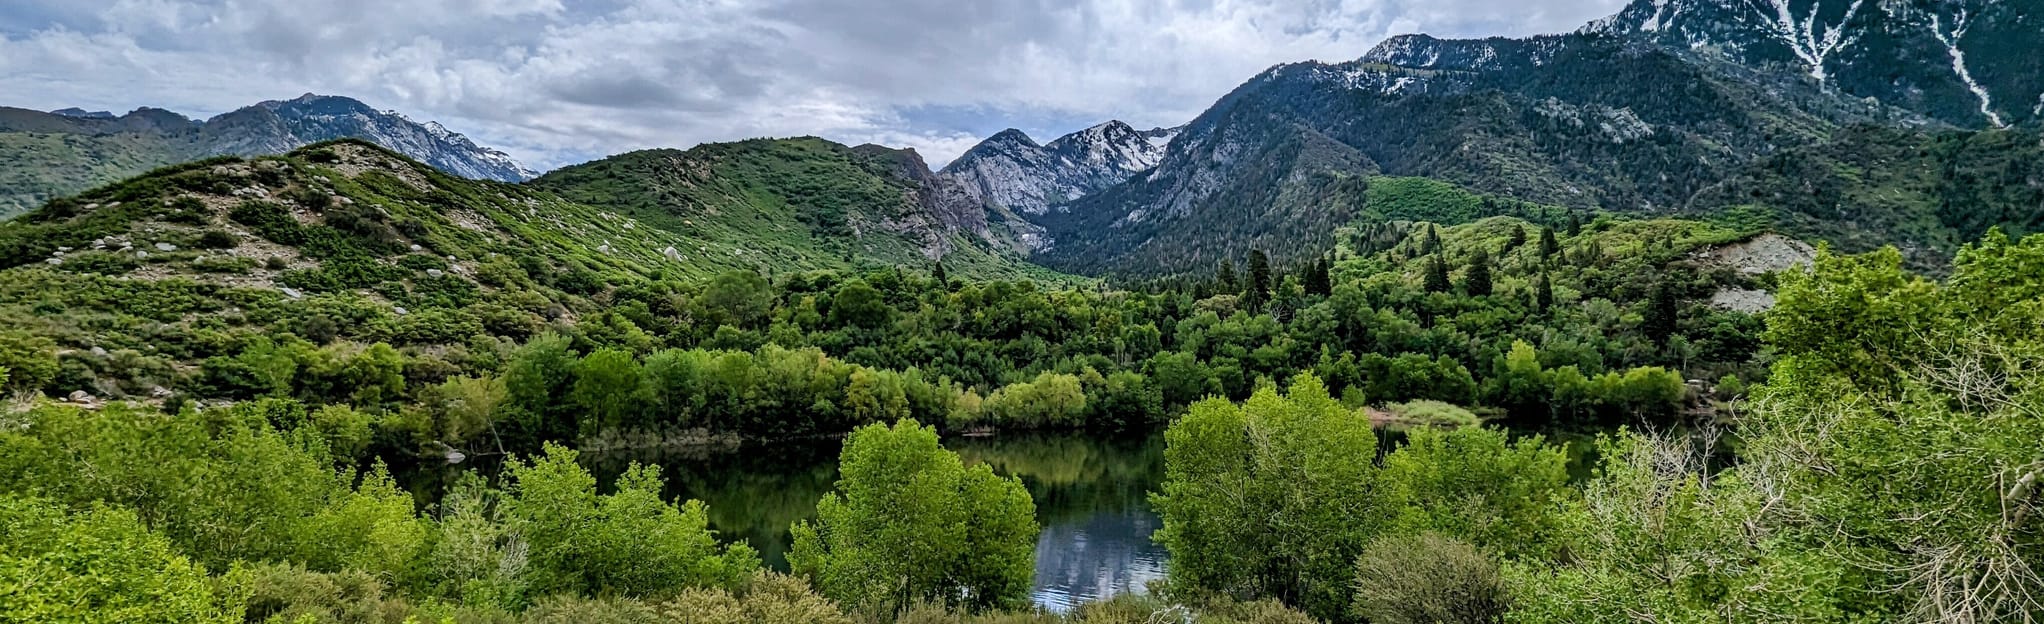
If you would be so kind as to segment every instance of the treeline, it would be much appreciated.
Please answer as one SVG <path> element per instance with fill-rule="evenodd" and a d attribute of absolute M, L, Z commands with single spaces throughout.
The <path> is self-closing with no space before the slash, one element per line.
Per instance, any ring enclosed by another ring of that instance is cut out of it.
<path fill-rule="evenodd" d="M 1720 430 L 1706 426 L 1680 434 L 1614 433 L 1601 441 L 1595 477 L 1571 482 L 1562 448 L 1493 428 L 1421 429 L 1383 453 L 1366 412 L 1342 403 L 1322 380 L 1302 372 L 1284 390 L 1264 385 L 1243 402 L 1202 399 L 1166 430 L 1165 479 L 1152 499 L 1172 562 L 1161 596 L 1115 598 L 1064 616 L 1017 612 L 1033 568 L 1034 503 L 1020 482 L 944 450 L 934 429 L 908 420 L 860 427 L 844 443 L 835 490 L 823 496 L 816 519 L 794 526 L 793 577 L 760 572 L 757 554 L 710 533 L 702 503 L 663 501 L 658 470 L 634 465 L 605 489 L 558 444 L 511 463 L 497 483 L 466 479 L 440 505 L 420 511 L 378 466 L 363 472 L 332 452 L 318 412 L 281 398 L 165 414 L 120 403 L 93 410 L 47 403 L 7 413 L 0 440 L 0 617 L 13 621 L 370 622 L 1150 622 L 1166 619 L 1212 622 L 1703 622 L 2028 621 L 2044 615 L 2034 562 L 2044 559 L 2044 472 L 2035 444 L 2044 434 L 2037 355 L 2044 352 L 2044 235 L 2014 243 L 1996 233 L 1959 254 L 1951 280 L 1938 284 L 1904 273 L 1900 253 L 1821 257 L 1812 271 L 1786 274 L 1766 337 L 1781 353 L 1768 382 L 1735 417 L 1738 462 L 1719 463 Z"/>
<path fill-rule="evenodd" d="M 659 468 L 634 464 L 602 488 L 572 450 L 551 443 L 532 457 L 511 459 L 492 481 L 468 472 L 434 506 L 420 509 L 379 464 L 364 472 L 331 451 L 317 418 L 289 400 L 265 399 L 222 408 L 188 409 L 173 417 L 119 403 L 95 410 L 53 404 L 8 414 L 0 445 L 0 621 L 388 624 L 411 622 L 546 623 L 550 622 L 772 624 L 927 622 L 1137 622 L 1154 613 L 1186 608 L 1155 598 L 1128 597 L 1084 607 L 1064 617 L 1025 609 L 1038 530 L 1033 500 L 1017 478 L 996 476 L 985 464 L 969 465 L 939 445 L 936 431 L 909 420 L 859 429 L 846 440 L 836 490 L 823 496 L 816 519 L 794 525 L 793 576 L 766 571 L 752 547 L 718 539 L 703 503 L 663 500 Z M 1214 598 L 1195 603 L 1207 622 L 1306 622 L 1304 616 L 1273 603 Z"/>
<path fill-rule="evenodd" d="M 1730 422 L 1731 432 L 1708 426 L 1677 434 L 1621 431 L 1601 440 L 1596 477 L 1571 484 L 1560 448 L 1490 430 L 1418 431 L 1382 458 L 1368 420 L 1333 399 L 1319 380 L 1303 376 L 1285 393 L 1264 389 L 1244 403 L 1201 401 L 1167 431 L 1166 479 L 1153 501 L 1165 522 L 1157 537 L 1172 552 L 1169 586 L 1180 594 L 1276 598 L 1326 621 L 1489 623 L 1750 622 L 2019 622 L 2044 617 L 2044 581 L 2034 570 L 2044 558 L 2044 497 L 2035 485 L 2044 475 L 2034 444 L 2044 437 L 2044 406 L 2036 364 L 2044 339 L 2044 290 L 2033 277 L 2044 271 L 2044 235 L 2015 243 L 1995 232 L 1958 255 L 1952 279 L 1941 285 L 1907 274 L 1895 249 L 1859 257 L 1822 256 L 1813 271 L 1786 274 L 1766 336 L 1782 353 L 1768 382 Z M 1737 461 L 1721 461 L 1736 434 Z M 1515 349 L 1514 360 L 1531 361 L 1530 349 Z"/>
<path fill-rule="evenodd" d="M 1258 387 L 1311 371 L 1351 405 L 1434 400 L 1489 409 L 1522 426 L 1593 428 L 1628 422 L 1664 422 L 1696 397 L 1683 379 L 1725 380 L 1716 389 L 1730 392 L 1763 376 L 1757 318 L 1699 303 L 1722 285 L 1756 285 L 1753 278 L 1685 260 L 1688 249 L 1734 239 L 1732 233 L 1688 221 L 1597 221 L 1572 236 L 1505 217 L 1462 226 L 1409 228 L 1397 244 L 1367 255 L 1350 249 L 1283 273 L 1255 253 L 1238 276 L 1228 264 L 1212 281 L 1150 285 L 1138 291 L 1048 290 L 1031 282 L 967 282 L 895 270 L 767 276 L 733 271 L 701 284 L 669 279 L 598 284 L 586 308 L 565 306 L 516 285 L 534 278 L 513 262 L 493 262 L 476 276 L 496 286 L 465 305 L 413 296 L 409 310 L 345 293 L 290 298 L 210 284 L 65 276 L 29 270 L 30 279 L 1 288 L 30 328 L 0 331 L 0 364 L 13 370 L 8 387 L 63 396 L 80 389 L 92 395 L 216 403 L 278 396 L 351 409 L 349 448 L 396 452 L 440 441 L 462 448 L 534 451 L 542 441 L 697 431 L 765 437 L 831 433 L 906 416 L 952 428 L 1082 427 L 1113 430 L 1147 427 L 1210 395 L 1244 400 Z M 1518 342 L 1531 348 L 1532 360 L 1513 360 Z"/>

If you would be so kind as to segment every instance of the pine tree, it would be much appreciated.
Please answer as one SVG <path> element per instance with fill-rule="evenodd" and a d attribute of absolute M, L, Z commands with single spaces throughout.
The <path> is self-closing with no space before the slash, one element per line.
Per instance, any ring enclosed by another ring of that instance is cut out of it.
<path fill-rule="evenodd" d="M 1544 261 L 1548 260 L 1556 253 L 1561 250 L 1552 228 L 1543 226 L 1541 234 L 1540 245 L 1540 258 Z"/>
<path fill-rule="evenodd" d="M 941 261 L 935 264 L 932 276 L 940 288 L 948 288 L 949 281 L 947 273 Z"/>
<path fill-rule="evenodd" d="M 1260 250 L 1251 250 L 1249 260 L 1249 280 L 1248 289 L 1245 295 L 1245 301 L 1251 311 L 1261 311 L 1263 304 L 1269 300 L 1271 281 L 1271 270 L 1267 255 Z"/>
<path fill-rule="evenodd" d="M 1678 301 L 1672 285 L 1668 281 L 1664 280 L 1656 283 L 1650 294 L 1646 309 L 1643 315 L 1642 331 L 1657 344 L 1665 345 L 1676 330 Z"/>
<path fill-rule="evenodd" d="M 1567 234 L 1572 237 L 1580 234 L 1583 226 L 1581 219 L 1575 212 L 1571 211 L 1569 215 L 1569 219 L 1567 225 Z"/>
<path fill-rule="evenodd" d="M 1421 253 L 1435 253 L 1441 250 L 1442 246 L 1442 242 L 1434 225 L 1430 223 L 1422 240 Z"/>
<path fill-rule="evenodd" d="M 1331 295 L 1331 259 L 1322 257 L 1309 265 L 1303 282 L 1307 293 L 1317 295 Z"/>
<path fill-rule="evenodd" d="M 1217 288 L 1220 292 L 1227 293 L 1238 292 L 1237 279 L 1231 259 L 1222 259 L 1216 276 Z"/>
<path fill-rule="evenodd" d="M 1554 300 L 1551 281 L 1546 271 L 1541 271 L 1536 282 L 1535 306 L 1538 311 L 1545 312 L 1552 308 Z"/>
<path fill-rule="evenodd" d="M 1431 293 L 1445 293 L 1451 289 L 1446 262 L 1438 255 L 1430 257 L 1425 269 L 1424 282 L 1424 289 Z"/>
<path fill-rule="evenodd" d="M 1523 225 L 1515 225 L 1501 253 L 1505 253 L 1515 249 L 1525 244 L 1528 240 L 1528 236 Z"/>
<path fill-rule="evenodd" d="M 1603 255 L 1601 244 L 1593 237 L 1581 251 L 1577 264 L 1584 266 L 1592 266 L 1602 261 Z"/>
<path fill-rule="evenodd" d="M 1470 264 L 1466 272 L 1464 282 L 1464 289 L 1467 294 L 1473 297 L 1490 296 L 1493 288 L 1489 254 L 1480 248 L 1475 251 Z"/>

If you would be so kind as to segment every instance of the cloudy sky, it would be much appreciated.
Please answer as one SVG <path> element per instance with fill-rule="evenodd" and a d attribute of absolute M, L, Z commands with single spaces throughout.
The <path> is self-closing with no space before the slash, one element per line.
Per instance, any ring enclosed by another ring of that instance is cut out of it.
<path fill-rule="evenodd" d="M 312 92 L 350 96 L 424 120 L 432 118 L 543 169 L 633 149 L 769 136 L 817 135 L 843 142 L 915 147 L 937 166 L 1003 127 L 1018 127 L 1043 140 L 1114 117 L 1141 127 L 1183 124 L 1235 85 L 1272 64 L 1309 59 L 1350 60 L 1392 33 L 1424 32 L 1441 36 L 1519 35 L 1564 31 L 1620 8 L 1621 0 L 0 0 L 0 105 L 48 110 L 70 106 L 123 112 L 145 104 L 205 117 L 260 101 Z"/>

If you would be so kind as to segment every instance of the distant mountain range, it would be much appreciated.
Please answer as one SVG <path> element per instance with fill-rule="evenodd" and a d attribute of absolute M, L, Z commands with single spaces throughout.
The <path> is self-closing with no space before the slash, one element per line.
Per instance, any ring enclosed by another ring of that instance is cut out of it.
<path fill-rule="evenodd" d="M 1891 153 L 1884 141 L 1956 153 L 1987 143 L 2035 154 L 2044 75 L 2034 51 L 2044 44 L 2039 18 L 2011 3 L 1971 1 L 1637 0 L 1618 14 L 1566 35 L 1450 41 L 1422 35 L 1394 36 L 1353 62 L 1284 64 L 1262 73 L 1221 99 L 1174 138 L 1156 168 L 1037 217 L 1045 242 L 1034 259 L 1056 269 L 1092 274 L 1157 275 L 1210 270 L 1216 262 L 1262 248 L 1284 263 L 1323 252 L 1335 228 L 1370 213 L 1370 182 L 1379 175 L 1435 178 L 1499 197 L 1582 212 L 1681 213 L 1740 219 L 1810 237 L 1838 239 L 1851 249 L 1892 242 L 1926 264 L 1947 257 L 1955 244 L 1993 225 L 2028 232 L 2043 209 L 2044 163 L 2018 158 L 1959 158 L 1940 151 L 1873 162 L 1850 153 Z M 1823 155 L 1840 169 L 1803 172 L 1853 192 L 1798 195 L 1779 170 L 1805 161 Z M 1855 205 L 1856 197 L 1913 198 Z M 1974 138 L 1980 132 L 2015 133 L 2012 139 Z"/>
<path fill-rule="evenodd" d="M 0 107 L 0 217 L 18 213 L 55 197 L 138 174 L 148 169 L 216 155 L 256 156 L 282 153 L 312 143 L 341 138 L 359 138 L 379 144 L 453 174 L 468 178 L 518 182 L 537 176 L 503 152 L 481 146 L 435 122 L 418 123 L 394 111 L 378 111 L 352 98 L 308 94 L 291 100 L 263 102 L 201 121 L 162 109 L 142 108 L 124 115 L 70 108 L 46 112 Z"/>
<path fill-rule="evenodd" d="M 1554 223 L 1598 216 L 1676 214 L 1830 240 L 1849 251 L 1893 243 L 1926 268 L 1992 226 L 2027 233 L 2044 227 L 2044 72 L 2040 18 L 2016 3 L 1991 0 L 1636 0 L 1616 14 L 1564 35 L 1456 40 L 1414 34 L 1390 38 L 1351 62 L 1282 64 L 1253 77 L 1182 127 L 1141 130 L 1113 120 L 1041 144 L 1017 129 L 999 132 L 935 172 L 914 151 L 809 138 L 751 141 L 629 153 L 557 171 L 530 183 L 577 204 L 623 213 L 699 242 L 696 257 L 719 252 L 721 266 L 816 268 L 957 261 L 982 274 L 1027 274 L 1022 258 L 1068 273 L 1149 277 L 1204 272 L 1258 248 L 1285 265 L 1326 253 L 1340 227 L 1375 220 L 1470 221 L 1501 212 Z M 517 182 L 536 177 L 509 158 L 431 123 L 420 124 L 347 98 L 311 96 L 249 107 L 202 122 L 153 108 L 127 113 L 0 109 L 0 215 L 148 169 L 214 154 L 273 154 L 332 137 L 362 138 L 460 177 Z"/>

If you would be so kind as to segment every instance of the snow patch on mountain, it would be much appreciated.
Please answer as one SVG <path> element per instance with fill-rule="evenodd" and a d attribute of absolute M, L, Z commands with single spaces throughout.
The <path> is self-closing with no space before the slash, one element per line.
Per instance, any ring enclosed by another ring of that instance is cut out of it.
<path fill-rule="evenodd" d="M 361 138 L 425 162 L 443 171 L 466 178 L 518 182 L 538 177 L 536 172 L 526 168 L 505 152 L 477 145 L 472 140 L 433 121 L 418 123 L 395 111 L 379 111 L 351 98 L 307 94 L 291 100 L 266 102 L 210 120 L 208 126 L 226 120 L 252 132 L 236 141 L 240 148 L 232 151 L 258 153 L 286 151 L 307 144 L 341 138 Z"/>
<path fill-rule="evenodd" d="M 1952 70 L 1966 88 L 1979 99 L 1981 112 L 1994 127 L 2003 128 L 2009 127 L 2001 116 L 1993 110 L 1991 94 L 1974 79 L 1966 64 L 1964 53 L 1959 47 L 1959 43 L 1971 26 L 1970 14 L 1962 6 L 1954 17 L 1954 24 L 1948 34 L 1941 17 L 1935 11 L 1930 14 L 1930 26 L 1932 34 L 1946 49 L 1952 61 Z"/>
<path fill-rule="evenodd" d="M 1139 131 L 1120 121 L 1105 122 L 1040 145 L 1020 130 L 1008 129 L 987 139 L 944 168 L 938 175 L 957 181 L 973 199 L 1028 215 L 1042 215 L 1063 204 L 1121 182 L 1158 165 L 1171 141 L 1179 134 L 1179 128 Z"/>

